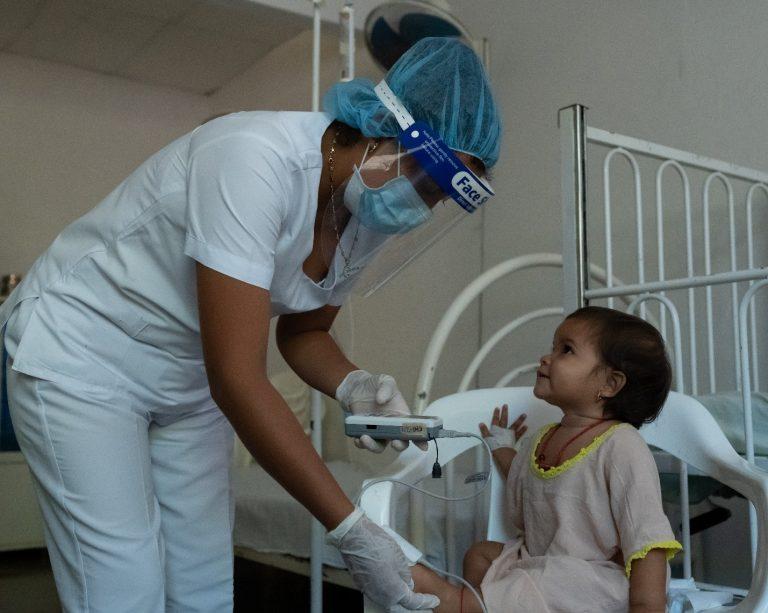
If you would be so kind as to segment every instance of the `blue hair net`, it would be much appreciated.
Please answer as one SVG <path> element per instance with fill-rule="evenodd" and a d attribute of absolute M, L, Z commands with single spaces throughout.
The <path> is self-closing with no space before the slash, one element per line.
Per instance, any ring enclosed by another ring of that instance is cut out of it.
<path fill-rule="evenodd" d="M 501 130 L 501 124 L 486 73 L 477 55 L 466 45 L 454 38 L 433 37 L 422 39 L 401 56 L 385 76 L 387 83 L 413 117 L 430 125 L 451 149 L 468 153 L 482 160 L 487 168 L 493 167 L 498 158 Z M 360 130 L 366 137 L 395 137 L 399 132 L 397 121 L 376 95 L 373 82 L 367 79 L 355 79 L 332 86 L 325 95 L 323 102 L 324 109 L 340 121 Z"/>

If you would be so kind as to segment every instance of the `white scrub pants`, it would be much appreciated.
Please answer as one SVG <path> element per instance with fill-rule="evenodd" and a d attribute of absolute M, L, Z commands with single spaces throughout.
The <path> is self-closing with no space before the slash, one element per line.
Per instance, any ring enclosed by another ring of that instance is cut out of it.
<path fill-rule="evenodd" d="M 175 420 L 157 420 L 151 410 L 138 409 L 116 391 L 85 386 L 54 383 L 13 371 L 8 363 L 7 376 L 11 416 L 21 448 L 33 474 L 46 528 L 46 540 L 61 603 L 65 612 L 156 613 L 165 611 L 219 613 L 233 610 L 233 562 L 232 531 L 234 508 L 231 498 L 229 472 L 233 436 L 230 424 L 215 405 L 179 413 Z"/>

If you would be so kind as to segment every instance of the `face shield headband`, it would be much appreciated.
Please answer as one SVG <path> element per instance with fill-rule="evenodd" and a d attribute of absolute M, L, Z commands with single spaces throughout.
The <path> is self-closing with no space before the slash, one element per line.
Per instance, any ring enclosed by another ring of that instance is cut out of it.
<path fill-rule="evenodd" d="M 416 122 L 397 97 L 386 82 L 382 80 L 375 88 L 375 92 L 384 105 L 393 113 L 400 127 L 398 139 L 401 144 L 429 176 L 443 191 L 447 196 L 466 211 L 472 213 L 495 195 L 489 185 L 469 169 L 431 128 L 425 122 Z"/>

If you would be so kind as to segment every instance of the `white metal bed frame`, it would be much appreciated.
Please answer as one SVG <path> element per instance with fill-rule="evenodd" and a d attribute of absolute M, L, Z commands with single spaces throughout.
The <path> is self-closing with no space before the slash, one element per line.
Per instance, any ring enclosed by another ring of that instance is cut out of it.
<path fill-rule="evenodd" d="M 768 473 L 756 469 L 736 453 L 712 416 L 704 406 L 690 396 L 671 392 L 659 417 L 655 422 L 642 428 L 640 433 L 648 443 L 688 462 L 732 487 L 757 505 L 762 522 L 768 521 Z M 532 386 L 477 389 L 443 396 L 429 405 L 429 413 L 442 417 L 447 428 L 466 432 L 476 427 L 479 407 L 499 406 L 503 403 L 509 403 L 511 419 L 524 412 L 528 414 L 532 428 L 536 429 L 557 419 L 562 413 L 555 407 L 534 397 Z M 736 605 L 711 609 L 713 613 L 766 613 L 768 609 L 768 533 L 763 529 L 760 534 L 759 552 L 751 589 L 740 593 L 745 598 Z M 361 507 L 377 524 L 393 527 L 400 498 L 396 495 L 394 482 L 378 479 L 366 490 L 361 501 Z M 505 486 L 497 468 L 491 465 L 490 504 L 486 515 L 488 523 L 484 538 L 504 543 L 515 535 L 504 511 Z M 393 465 L 391 477 L 399 482 L 413 483 L 430 477 L 432 457 L 408 448 Z M 448 466 L 461 455 L 477 446 L 477 441 L 465 438 L 452 438 L 441 441 L 441 455 Z M 366 598 L 365 613 L 384 613 L 382 608 Z"/>
<path fill-rule="evenodd" d="M 712 289 L 714 285 L 731 284 L 736 385 L 742 396 L 747 461 L 755 463 L 751 393 L 759 383 L 756 319 L 753 301 L 756 293 L 768 285 L 768 268 L 755 268 L 753 211 L 755 194 L 760 190 L 768 197 L 768 173 L 747 168 L 587 126 L 584 106 L 575 105 L 560 110 L 564 280 L 563 303 L 565 311 L 569 312 L 586 304 L 591 299 L 607 298 L 611 307 L 616 297 L 636 295 L 630 309 L 652 299 L 663 304 L 661 330 L 666 337 L 666 311 L 673 320 L 676 388 L 681 392 L 687 391 L 682 364 L 681 332 L 677 308 L 664 294 L 669 290 L 686 289 L 688 297 L 690 393 L 698 394 L 695 296 L 693 288 L 704 287 L 706 294 L 707 345 L 710 393 L 717 391 Z M 611 159 L 616 155 L 622 155 L 632 164 L 635 186 L 638 280 L 636 284 L 616 286 L 612 274 L 613 263 L 610 178 Z M 586 163 L 588 142 L 612 147 L 603 164 L 606 283 L 604 288 L 590 289 L 586 271 L 589 265 L 586 226 L 587 204 L 586 193 Z M 686 226 L 687 278 L 666 279 L 662 177 L 665 170 L 670 167 L 676 170 L 683 184 Z M 643 238 L 643 202 L 636 154 L 661 160 L 656 173 L 656 201 L 658 281 L 645 281 L 645 250 Z M 723 273 L 712 273 L 710 202 L 711 186 L 716 179 L 726 188 L 728 203 L 729 248 L 731 271 Z M 693 240 L 690 187 L 686 166 L 708 172 L 703 188 L 703 204 L 705 275 L 694 275 Z M 740 270 L 737 263 L 735 208 L 732 179 L 750 182 L 746 197 L 747 267 Z M 691 577 L 687 479 L 687 467 L 680 467 L 684 546 L 687 552 L 684 562 L 685 579 Z M 750 524 L 752 559 L 754 564 L 757 546 L 757 527 L 755 511 L 750 505 Z M 739 300 L 738 282 L 750 281 L 750 287 Z"/>
<path fill-rule="evenodd" d="M 437 365 L 451 331 L 468 305 L 497 280 L 519 271 L 535 267 L 563 267 L 563 307 L 540 308 L 518 317 L 495 332 L 482 346 L 464 373 L 458 391 L 467 391 L 485 358 L 498 343 L 512 332 L 537 319 L 562 315 L 587 304 L 589 300 L 606 299 L 612 308 L 618 300 L 659 327 L 666 339 L 670 337 L 667 317 L 671 320 L 671 341 L 676 391 L 698 394 L 695 288 L 706 288 L 706 321 L 709 392 L 717 391 L 712 287 L 730 283 L 737 388 L 742 396 L 747 461 L 755 464 L 751 393 L 759 384 L 756 316 L 753 302 L 756 294 L 768 285 L 768 269 L 755 267 L 754 207 L 757 193 L 761 192 L 768 198 L 768 173 L 747 168 L 587 126 L 584 118 L 585 106 L 574 105 L 560 110 L 563 241 L 563 254 L 529 254 L 503 262 L 483 273 L 457 296 L 439 324 L 428 346 L 419 376 L 414 412 L 423 412 L 428 404 Z M 632 168 L 634 180 L 638 275 L 637 283 L 627 284 L 615 276 L 612 243 L 611 159 L 624 156 Z M 664 203 L 663 176 L 668 168 L 674 169 L 682 182 L 685 213 L 686 278 L 667 278 L 665 266 Z M 605 270 L 590 261 L 587 254 L 587 142 L 611 148 L 603 160 L 603 180 L 605 247 Z M 646 281 L 643 204 L 639 167 L 636 157 L 640 155 L 659 160 L 656 176 L 656 195 L 658 280 Z M 711 186 L 717 180 L 727 190 L 730 272 L 712 273 Z M 687 167 L 708 173 L 703 188 L 704 251 L 705 259 L 704 275 L 695 275 L 690 184 Z M 736 254 L 735 207 L 732 180 L 747 181 L 749 185 L 745 202 L 747 230 L 747 266 L 739 269 Z M 688 467 L 680 464 L 680 478 L 684 553 L 683 570 L 685 578 L 691 578 L 691 563 L 689 499 L 687 484 Z M 684 369 L 679 311 L 666 292 L 687 289 L 689 358 L 686 371 Z M 420 498 L 412 497 L 411 539 L 418 545 L 423 545 Z M 449 505 L 446 518 L 448 570 L 456 570 L 456 553 L 453 549 L 455 521 Z M 505 386 L 522 374 L 535 370 L 537 363 L 516 367 L 497 381 L 496 387 Z M 750 524 L 752 559 L 754 564 L 758 538 L 755 511 L 750 505 Z M 660 321 L 656 321 L 645 307 L 650 300 L 661 304 Z M 739 297 L 739 282 L 749 282 L 749 288 Z M 447 494 L 451 495 L 451 473 L 447 466 Z M 603 287 L 590 288 L 590 279 Z M 686 385 L 684 372 L 690 373 L 690 383 Z"/>

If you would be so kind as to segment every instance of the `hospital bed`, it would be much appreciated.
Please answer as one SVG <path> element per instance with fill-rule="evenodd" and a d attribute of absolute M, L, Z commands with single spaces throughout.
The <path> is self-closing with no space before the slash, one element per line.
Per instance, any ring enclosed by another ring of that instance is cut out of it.
<path fill-rule="evenodd" d="M 760 223 L 760 210 L 768 211 L 768 173 L 762 172 L 586 126 L 583 107 L 576 105 L 560 111 L 561 177 L 563 200 L 563 254 L 537 253 L 512 258 L 485 271 L 458 295 L 436 328 L 423 359 L 414 404 L 415 411 L 431 413 L 432 384 L 445 345 L 462 312 L 493 285 L 503 283 L 508 294 L 520 294 L 533 273 L 538 279 L 562 273 L 562 303 L 521 312 L 489 335 L 465 371 L 457 389 L 460 394 L 475 386 L 480 374 L 487 385 L 502 388 L 531 376 L 561 316 L 588 302 L 636 312 L 659 327 L 668 342 L 675 375 L 674 390 L 702 400 L 730 443 L 751 464 L 768 468 L 768 413 L 765 395 L 760 394 L 760 354 L 765 352 L 768 328 L 751 307 L 767 283 L 768 270 L 757 265 L 766 261 L 768 223 Z M 474 505 L 429 506 L 421 498 L 400 493 L 389 501 L 389 521 L 442 565 L 457 571 L 463 544 L 457 542 L 458 526 L 475 521 L 467 540 L 484 536 L 487 500 Z M 715 459 L 696 464 L 686 454 L 700 451 L 672 449 L 659 444 L 655 454 L 661 472 L 679 474 L 684 577 L 692 576 L 688 475 L 708 474 L 727 484 Z M 541 326 L 542 320 L 548 324 L 537 343 L 526 342 L 531 352 L 506 372 L 492 372 L 489 355 L 509 365 L 509 353 L 497 356 L 511 337 Z M 469 473 L 483 462 L 482 452 L 471 452 L 446 466 L 443 493 L 456 494 L 456 471 Z M 334 552 L 319 553 L 321 541 L 316 540 L 311 556 L 317 569 L 323 562 L 329 580 L 350 584 L 342 571 L 335 572 Z M 765 562 L 765 548 L 758 550 L 757 514 L 752 510 L 753 585 Z M 392 473 L 405 468 L 404 461 L 434 462 L 434 457 L 406 453 L 390 468 Z M 617 160 L 623 160 L 630 176 L 617 171 Z M 290 554 L 302 558 L 307 546 Z M 648 191 L 655 206 L 645 207 Z M 601 262 L 586 255 L 602 253 Z M 700 193 L 700 209 L 692 206 Z M 367 510 L 378 508 L 366 499 Z M 655 269 L 654 279 L 649 281 L 651 267 Z M 350 477 L 349 488 L 360 475 Z M 680 456 L 691 465 L 678 463 Z"/>
<path fill-rule="evenodd" d="M 311 566 L 311 517 L 307 511 L 285 492 L 260 466 L 255 464 L 234 470 L 233 487 L 236 493 L 236 518 L 234 532 L 235 554 L 246 559 L 301 575 L 310 576 Z M 346 587 L 354 587 L 336 548 L 323 542 L 320 554 L 324 566 L 323 573 L 325 581 Z M 328 463 L 330 471 L 348 495 L 354 496 L 365 478 L 371 476 L 351 463 L 343 461 L 333 461 Z"/>
<path fill-rule="evenodd" d="M 636 312 L 659 327 L 668 342 L 675 375 L 673 390 L 699 398 L 730 443 L 751 466 L 768 467 L 766 396 L 760 392 L 760 354 L 766 350 L 768 331 L 763 320 L 756 318 L 754 305 L 760 291 L 768 285 L 768 269 L 757 266 L 768 261 L 765 218 L 759 215 L 768 211 L 768 174 L 755 170 L 586 126 L 583 107 L 577 105 L 561 110 L 561 179 L 563 199 L 563 254 L 539 253 L 512 258 L 485 271 L 457 296 L 438 326 L 427 349 L 417 385 L 416 410 L 432 414 L 429 403 L 434 376 L 450 333 L 467 307 L 501 280 L 508 295 L 519 295 L 531 278 L 546 279 L 546 269 L 562 271 L 563 305 L 540 307 L 519 314 L 490 334 L 465 371 L 457 391 L 470 390 L 481 373 L 486 384 L 501 388 L 528 376 L 537 369 L 538 357 L 550 344 L 552 330 L 563 315 L 588 302 Z M 690 466 L 675 459 L 688 457 L 660 444 L 654 455 L 662 473 L 679 473 L 684 578 L 692 576 L 688 476 L 709 474 L 724 483 L 718 472 L 689 460 Z M 510 371 L 488 373 L 489 355 L 509 365 L 510 352 L 498 359 L 498 352 L 510 335 L 523 333 L 540 320 L 548 320 L 547 331 L 540 336 L 540 346 L 526 363 L 517 351 Z M 448 505 L 445 512 L 445 565 L 457 572 L 462 548 L 455 542 L 461 521 Z M 417 545 L 430 546 L 429 525 L 421 520 L 420 497 L 410 496 L 411 526 L 401 527 Z M 755 508 L 751 510 L 752 593 L 765 562 L 763 550 L 757 550 L 760 536 Z M 446 494 L 451 495 L 458 481 L 446 466 Z M 629 177 L 616 172 L 616 160 L 624 159 Z M 653 208 L 648 208 L 643 195 L 650 181 Z M 473 537 L 482 539 L 485 527 L 475 525 Z M 602 253 L 602 261 L 591 260 L 587 254 Z M 476 469 L 480 469 L 483 454 L 476 452 Z M 656 279 L 647 280 L 653 266 Z"/>
<path fill-rule="evenodd" d="M 350 588 L 354 587 L 337 550 L 325 543 L 324 532 L 313 528 L 312 516 L 294 499 L 262 468 L 256 463 L 238 439 L 235 444 L 231 474 L 235 503 L 235 522 L 233 535 L 236 556 L 311 578 L 312 613 L 322 612 L 322 581 Z M 313 393 L 294 373 L 286 371 L 270 376 L 270 380 L 289 406 L 318 451 L 323 456 L 323 427 L 329 425 L 331 412 L 340 412 L 334 402 Z M 343 459 L 344 444 L 338 449 L 326 449 L 325 459 L 331 472 L 344 491 L 351 497 L 355 496 L 363 480 L 372 474 L 368 467 Z"/>
<path fill-rule="evenodd" d="M 642 428 L 641 433 L 649 444 L 678 458 L 732 487 L 755 503 L 762 528 L 759 532 L 757 561 L 750 591 L 746 598 L 736 606 L 728 608 L 709 609 L 714 612 L 761 613 L 768 609 L 768 474 L 754 467 L 735 452 L 710 414 L 701 404 L 687 395 L 672 391 L 658 420 Z M 530 387 L 514 387 L 471 390 L 443 397 L 428 405 L 428 414 L 442 417 L 446 428 L 462 431 L 472 430 L 487 413 L 486 408 L 508 403 L 512 420 L 525 411 L 532 431 L 559 419 L 560 410 L 535 398 Z M 397 527 L 398 508 L 401 501 L 392 482 L 382 482 L 365 489 L 360 505 L 372 519 L 381 525 Z M 496 468 L 492 467 L 489 507 L 484 538 L 504 542 L 512 536 L 504 511 L 504 484 Z M 433 458 L 412 449 L 402 452 L 391 478 L 411 483 L 421 483 L 430 477 Z M 440 456 L 443 463 L 449 465 L 479 445 L 475 439 L 441 439 Z M 377 613 L 382 609 L 366 601 L 365 613 Z"/>

